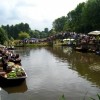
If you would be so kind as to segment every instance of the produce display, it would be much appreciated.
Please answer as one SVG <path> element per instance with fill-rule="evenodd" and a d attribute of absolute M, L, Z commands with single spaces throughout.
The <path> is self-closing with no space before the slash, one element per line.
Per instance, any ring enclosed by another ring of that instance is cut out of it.
<path fill-rule="evenodd" d="M 11 72 L 7 74 L 7 78 L 16 78 L 17 76 L 16 72 L 15 71 L 11 71 Z"/>
<path fill-rule="evenodd" d="M 25 72 L 24 71 L 20 65 L 17 65 L 12 62 L 8 62 L 8 67 L 7 65 L 8 69 L 7 67 L 8 71 L 10 68 L 10 71 L 3 76 L 6 78 L 16 78 L 25 76 Z"/>
<path fill-rule="evenodd" d="M 0 70 L 0 84 L 1 82 L 3 86 L 3 82 L 5 85 L 13 85 L 15 84 L 10 84 L 11 81 L 11 83 L 14 82 L 17 84 L 20 82 L 21 82 L 27 78 L 27 75 L 24 69 L 21 65 L 21 60 L 19 56 L 19 54 L 14 54 L 14 52 L 8 50 L 8 49 L 5 48 L 1 49 L 0 47 L 0 67 L 1 65 Z"/>
<path fill-rule="evenodd" d="M 6 74 L 8 75 L 5 77 L 10 78 L 15 78 L 25 76 L 25 72 L 24 71 L 22 68 L 15 68 L 14 70 Z"/>
<path fill-rule="evenodd" d="M 12 68 L 16 65 L 12 62 L 8 62 L 7 65 L 7 70 L 12 70 Z"/>
<path fill-rule="evenodd" d="M 7 64 L 8 66 L 12 66 L 12 68 L 15 64 L 12 62 L 8 62 Z"/>
<path fill-rule="evenodd" d="M 16 75 L 19 76 L 24 76 L 25 74 L 24 70 L 21 68 L 16 68 Z"/>

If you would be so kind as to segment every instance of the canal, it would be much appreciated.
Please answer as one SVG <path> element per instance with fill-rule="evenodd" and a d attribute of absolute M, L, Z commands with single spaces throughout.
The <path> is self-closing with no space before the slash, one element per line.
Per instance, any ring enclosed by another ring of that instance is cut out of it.
<path fill-rule="evenodd" d="M 21 85 L 13 87 L 1 87 L 0 90 L 0 100 L 59 100 L 59 99 L 64 93 L 66 100 L 89 100 L 90 97 L 97 98 L 97 93 L 100 93 L 100 56 L 96 55 L 92 53 L 83 53 L 74 51 L 69 47 L 55 47 L 53 48 L 47 47 L 43 48 L 18 48 L 13 52 L 18 53 L 19 53 L 22 60 L 22 64 L 26 72 L 28 77 L 27 77 L 26 81 L 21 84 Z"/>

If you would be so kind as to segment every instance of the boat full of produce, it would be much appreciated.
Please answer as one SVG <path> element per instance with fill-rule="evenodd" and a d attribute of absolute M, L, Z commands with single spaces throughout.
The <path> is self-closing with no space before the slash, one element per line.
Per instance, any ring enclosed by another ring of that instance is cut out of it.
<path fill-rule="evenodd" d="M 9 83 L 9 85 L 13 85 L 18 84 L 24 81 L 27 77 L 27 75 L 23 67 L 19 65 L 17 65 L 12 62 L 8 62 L 7 70 L 2 72 L 0 75 L 0 79 L 1 81 L 0 82 L 2 82 L 8 85 Z"/>

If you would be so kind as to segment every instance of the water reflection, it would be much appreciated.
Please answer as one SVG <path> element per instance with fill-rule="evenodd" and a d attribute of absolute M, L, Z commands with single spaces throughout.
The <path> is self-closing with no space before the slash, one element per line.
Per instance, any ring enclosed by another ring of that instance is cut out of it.
<path fill-rule="evenodd" d="M 10 87 L 12 88 L 8 87 L 3 88 L 4 91 L 2 95 L 2 100 L 58 100 L 59 97 L 63 94 L 65 95 L 66 99 L 71 100 L 83 100 L 85 95 L 87 93 L 86 98 L 92 97 L 98 93 L 100 92 L 99 88 L 98 88 L 100 85 L 99 78 L 98 76 L 100 75 L 99 66 L 100 65 L 99 61 L 100 57 L 93 54 L 82 53 L 73 51 L 71 48 L 67 47 L 56 47 L 52 48 L 46 47 L 44 48 L 19 48 L 15 50 L 15 52 L 20 54 L 20 56 L 22 59 L 22 64 L 28 76 L 26 79 L 26 83 L 21 85 L 22 86 Z M 91 86 L 95 85 L 94 86 L 94 87 Z"/>
<path fill-rule="evenodd" d="M 28 90 L 27 89 L 26 81 L 25 81 L 21 84 L 16 86 L 12 86 L 11 88 L 11 86 L 9 87 L 5 86 L 7 87 L 1 87 L 3 90 L 9 94 L 16 93 L 22 93 Z"/>
<path fill-rule="evenodd" d="M 94 86 L 95 85 L 99 87 L 100 87 L 100 83 L 99 79 L 100 73 L 100 56 L 98 56 L 92 53 L 83 53 L 72 50 L 70 47 L 57 47 L 50 49 L 51 48 L 47 49 L 51 52 L 58 58 L 64 62 L 68 62 L 70 66 L 69 67 L 69 68 L 74 70 L 78 72 L 79 76 L 80 76 L 92 82 Z"/>
<path fill-rule="evenodd" d="M 16 49 L 15 48 L 14 52 L 20 54 L 18 55 L 26 56 L 30 56 L 30 51 L 31 49 L 27 47 L 20 47 Z"/>

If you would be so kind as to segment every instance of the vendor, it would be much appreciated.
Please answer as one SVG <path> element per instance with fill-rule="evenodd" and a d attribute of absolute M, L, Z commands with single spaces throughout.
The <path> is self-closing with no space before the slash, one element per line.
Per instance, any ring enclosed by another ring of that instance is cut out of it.
<path fill-rule="evenodd" d="M 17 64 L 21 65 L 21 60 L 19 56 L 19 54 L 16 54 L 15 58 L 14 63 Z"/>
<path fill-rule="evenodd" d="M 8 61 L 8 56 L 6 56 L 2 57 L 3 70 L 7 70 L 7 64 L 9 60 Z"/>

